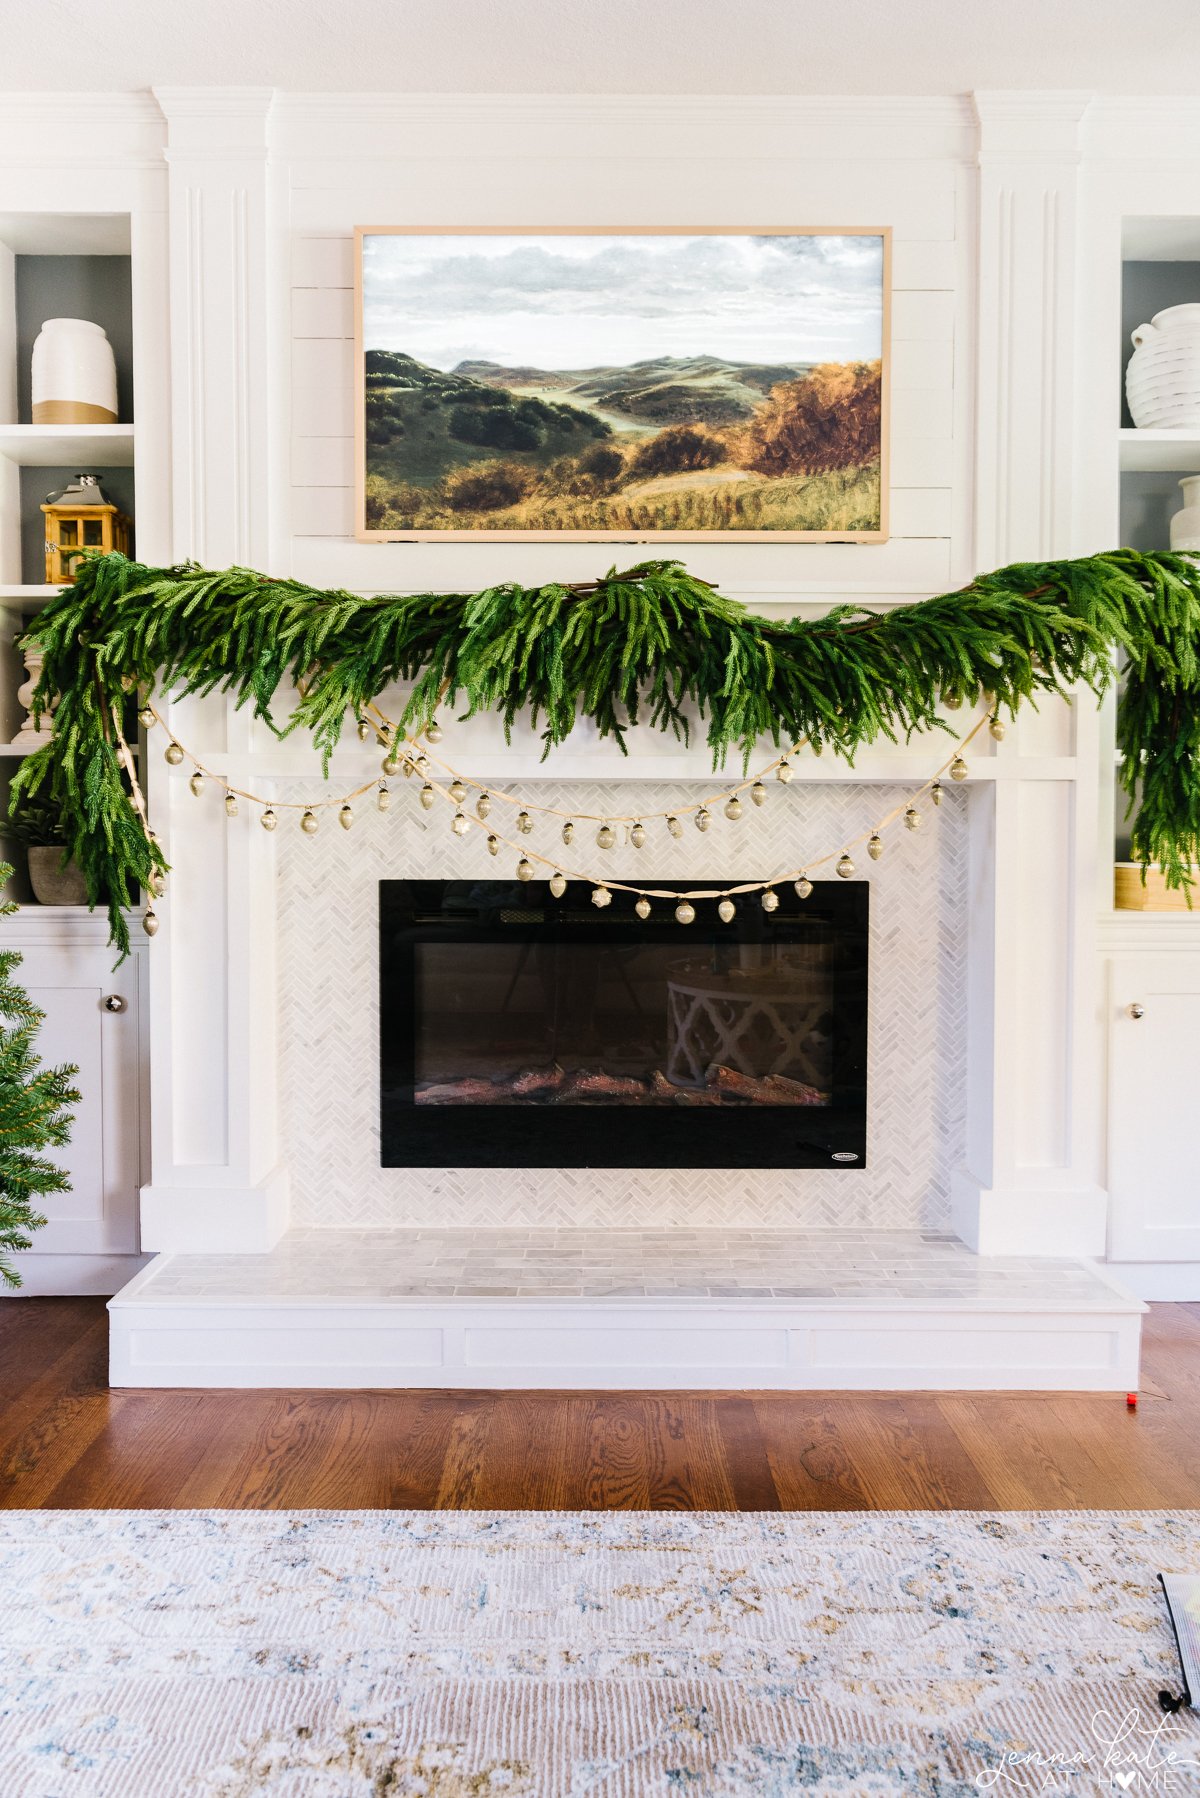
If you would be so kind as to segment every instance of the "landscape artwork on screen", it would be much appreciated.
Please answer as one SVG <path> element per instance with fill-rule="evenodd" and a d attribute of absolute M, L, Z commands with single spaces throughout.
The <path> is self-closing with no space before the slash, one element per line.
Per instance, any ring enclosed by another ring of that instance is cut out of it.
<path fill-rule="evenodd" d="M 648 231 L 450 231 L 358 229 L 358 532 L 364 538 L 796 539 L 881 540 L 886 536 L 888 235 L 887 230 Z"/>

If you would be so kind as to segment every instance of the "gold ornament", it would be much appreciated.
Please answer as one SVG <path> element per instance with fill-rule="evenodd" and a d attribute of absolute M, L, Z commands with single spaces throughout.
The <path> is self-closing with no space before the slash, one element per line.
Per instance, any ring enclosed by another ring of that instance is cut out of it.
<path fill-rule="evenodd" d="M 604 886 L 599 886 L 592 891 L 591 898 L 592 904 L 601 910 L 611 905 L 612 893 Z"/>
<path fill-rule="evenodd" d="M 232 819 L 238 815 L 238 800 L 236 795 L 232 792 L 227 792 L 224 802 L 225 814 Z"/>
<path fill-rule="evenodd" d="M 943 796 L 943 788 L 938 780 L 934 780 L 930 788 L 930 797 L 935 807 L 940 806 Z"/>
<path fill-rule="evenodd" d="M 880 859 L 884 850 L 883 840 L 878 833 L 872 833 L 867 845 L 868 853 L 872 860 Z"/>
<path fill-rule="evenodd" d="M 534 828 L 533 820 L 528 812 L 522 810 L 518 815 L 516 822 L 518 830 L 521 834 L 531 834 Z"/>
<path fill-rule="evenodd" d="M 401 771 L 405 779 L 411 779 L 416 772 L 416 768 L 415 764 L 411 758 L 406 756 L 402 762 Z"/>
<path fill-rule="evenodd" d="M 392 735 L 392 727 L 388 722 L 384 721 L 377 728 L 377 740 L 381 746 L 385 746 L 390 743 Z"/>
<path fill-rule="evenodd" d="M 164 753 L 165 759 L 172 766 L 179 766 L 184 759 L 184 752 L 181 746 L 176 742 L 172 741 L 167 747 Z"/>
<path fill-rule="evenodd" d="M 498 855 L 501 845 L 500 839 L 494 835 L 489 835 L 487 839 L 487 846 L 489 853 L 493 856 Z"/>
<path fill-rule="evenodd" d="M 394 777 L 401 772 L 401 762 L 394 750 L 390 749 L 388 753 L 383 760 L 381 764 L 382 771 L 385 776 Z"/>
<path fill-rule="evenodd" d="M 148 889 L 155 897 L 161 897 L 165 889 L 165 877 L 162 871 L 156 869 L 150 875 L 147 883 Z"/>
<path fill-rule="evenodd" d="M 561 898 L 567 890 L 567 881 L 561 872 L 556 871 L 549 880 L 549 889 L 554 898 Z"/>
<path fill-rule="evenodd" d="M 639 849 L 644 845 L 646 838 L 645 826 L 638 820 L 632 826 L 629 833 L 629 839 L 632 846 Z"/>
<path fill-rule="evenodd" d="M 952 710 L 957 710 L 961 708 L 962 702 L 962 698 L 958 694 L 948 692 L 943 694 L 942 699 L 942 703 L 945 709 Z"/>
<path fill-rule="evenodd" d="M 422 733 L 428 742 L 435 745 L 442 740 L 443 732 L 435 720 L 431 720 Z"/>
<path fill-rule="evenodd" d="M 760 807 L 764 805 L 767 797 L 767 789 L 761 781 L 756 781 L 751 788 L 751 799 L 755 806 Z"/>
<path fill-rule="evenodd" d="M 762 909 L 766 912 L 772 913 L 778 909 L 780 902 L 778 896 L 772 889 L 768 888 L 762 893 L 761 900 Z"/>
<path fill-rule="evenodd" d="M 993 739 L 1000 741 L 1006 737 L 1006 723 L 997 714 L 991 718 L 989 725 L 989 732 Z"/>
<path fill-rule="evenodd" d="M 724 814 L 728 819 L 736 821 L 742 816 L 743 808 L 740 800 L 737 795 L 731 795 L 726 802 L 724 808 Z"/>
<path fill-rule="evenodd" d="M 196 769 L 191 776 L 189 783 L 190 789 L 193 795 L 197 797 L 202 795 L 204 788 L 204 775 L 200 769 Z"/>
<path fill-rule="evenodd" d="M 417 774 L 424 778 L 428 767 L 428 760 L 425 755 L 419 753 L 413 759 L 413 766 Z"/>
<path fill-rule="evenodd" d="M 147 705 L 138 710 L 138 719 L 139 723 L 143 728 L 148 730 L 153 727 L 156 721 L 155 715 L 152 709 Z"/>
<path fill-rule="evenodd" d="M 736 914 L 736 907 L 731 899 L 726 898 L 721 900 L 718 906 L 718 914 L 721 920 L 726 923 L 732 922 Z"/>
<path fill-rule="evenodd" d="M 260 822 L 265 831 L 273 831 L 276 829 L 278 820 L 275 812 L 271 807 L 267 807 L 261 815 Z"/>
<path fill-rule="evenodd" d="M 489 794 L 485 791 L 480 794 L 476 802 L 475 810 L 478 817 L 483 821 L 489 816 L 492 809 L 492 802 Z"/>
<path fill-rule="evenodd" d="M 968 777 L 969 771 L 968 765 L 960 754 L 954 758 L 950 766 L 949 772 L 952 779 L 957 782 L 965 781 Z"/>
<path fill-rule="evenodd" d="M 436 799 L 435 789 L 427 782 L 420 790 L 419 799 L 422 808 L 426 810 L 432 809 Z"/>
<path fill-rule="evenodd" d="M 359 716 L 357 723 L 357 734 L 360 741 L 365 743 L 371 734 L 371 726 L 366 718 Z"/>
<path fill-rule="evenodd" d="M 533 866 L 526 858 L 522 857 L 517 866 L 516 873 L 518 881 L 528 882 L 533 878 L 534 872 Z"/>
<path fill-rule="evenodd" d="M 649 900 L 644 897 L 639 897 L 635 905 L 635 911 L 639 918 L 644 921 L 650 917 L 652 908 Z"/>
<path fill-rule="evenodd" d="M 694 920 L 696 915 L 694 906 L 686 899 L 679 902 L 675 909 L 675 917 L 677 922 L 682 925 L 690 925 Z"/>
<path fill-rule="evenodd" d="M 780 783 L 787 784 L 792 780 L 794 771 L 785 756 L 780 762 L 776 771 L 776 778 Z"/>
<path fill-rule="evenodd" d="M 799 899 L 803 900 L 810 896 L 813 890 L 813 883 L 803 874 L 794 882 L 794 889 Z"/>
<path fill-rule="evenodd" d="M 145 934 L 149 937 L 153 937 L 159 929 L 159 921 L 153 909 L 148 908 L 143 916 L 142 925 Z"/>
<path fill-rule="evenodd" d="M 683 826 L 679 819 L 673 815 L 669 815 L 666 820 L 666 824 L 669 832 L 674 838 L 680 838 L 683 834 Z"/>
<path fill-rule="evenodd" d="M 844 879 L 849 879 L 855 874 L 855 866 L 848 852 L 844 851 L 836 866 L 837 875 Z"/>
<path fill-rule="evenodd" d="M 392 798 L 390 791 L 385 783 L 380 783 L 377 794 L 376 804 L 378 812 L 385 812 L 390 809 Z"/>
<path fill-rule="evenodd" d="M 573 823 L 569 821 L 563 824 L 561 834 L 564 845 L 570 845 L 573 839 L 575 828 Z"/>
<path fill-rule="evenodd" d="M 904 812 L 904 819 L 905 827 L 910 831 L 914 831 L 920 828 L 922 820 L 920 812 L 911 804 Z"/>
<path fill-rule="evenodd" d="M 701 806 L 694 816 L 694 821 L 697 829 L 703 833 L 709 830 L 711 822 L 711 815 L 705 807 Z"/>
<path fill-rule="evenodd" d="M 452 821 L 452 829 L 454 833 L 459 836 L 465 835 L 469 828 L 469 822 L 465 814 L 460 811 L 457 811 Z"/>
<path fill-rule="evenodd" d="M 450 798 L 456 805 L 460 805 L 466 796 L 467 790 L 461 780 L 455 778 L 450 784 L 447 790 Z"/>
<path fill-rule="evenodd" d="M 339 811 L 339 822 L 342 828 L 347 831 L 352 828 L 354 820 L 353 809 L 349 803 L 344 803 Z"/>
<path fill-rule="evenodd" d="M 315 835 L 319 827 L 319 821 L 315 813 L 311 809 L 304 812 L 301 821 L 301 828 L 304 833 L 310 835 Z"/>
<path fill-rule="evenodd" d="M 596 840 L 597 847 L 604 850 L 609 850 L 614 847 L 616 840 L 616 834 L 609 824 L 603 823 L 597 831 Z"/>

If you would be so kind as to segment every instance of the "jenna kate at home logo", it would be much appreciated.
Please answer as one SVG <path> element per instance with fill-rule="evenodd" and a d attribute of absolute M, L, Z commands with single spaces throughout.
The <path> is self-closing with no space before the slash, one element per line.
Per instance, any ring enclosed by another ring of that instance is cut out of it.
<path fill-rule="evenodd" d="M 1120 1715 L 1101 1709 L 1091 1717 L 1090 1743 L 1071 1749 L 1035 1746 L 1007 1749 L 975 1775 L 975 1787 L 982 1792 L 1038 1794 L 1126 1793 L 1138 1798 L 1151 1793 L 1165 1798 L 1200 1791 L 1200 1741 L 1181 1739 L 1179 1719 L 1151 1713 L 1146 1717 L 1135 1707 Z"/>

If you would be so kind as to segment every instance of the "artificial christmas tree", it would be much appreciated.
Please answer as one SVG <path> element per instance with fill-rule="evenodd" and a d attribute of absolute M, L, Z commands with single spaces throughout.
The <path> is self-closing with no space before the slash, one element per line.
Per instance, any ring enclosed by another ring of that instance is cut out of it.
<path fill-rule="evenodd" d="M 44 1015 L 11 976 L 23 957 L 16 951 L 0 949 L 0 1279 L 13 1288 L 22 1282 L 6 1251 L 30 1248 L 33 1233 L 47 1222 L 32 1206 L 39 1195 L 69 1190 L 70 1183 L 63 1170 L 37 1152 L 69 1141 L 71 1121 L 69 1107 L 79 1102 L 80 1095 L 70 1083 L 77 1067 L 42 1068 L 33 1043 Z M 0 902 L 0 917 L 13 914 L 18 907 L 10 901 Z M 0 862 L 0 886 L 7 882 L 14 870 Z"/>

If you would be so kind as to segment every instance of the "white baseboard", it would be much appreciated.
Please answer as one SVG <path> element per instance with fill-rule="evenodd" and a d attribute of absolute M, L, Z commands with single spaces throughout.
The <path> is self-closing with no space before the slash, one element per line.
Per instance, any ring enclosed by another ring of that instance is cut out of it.
<path fill-rule="evenodd" d="M 151 1185 L 141 1189 L 141 1241 L 144 1248 L 161 1253 L 266 1253 L 275 1246 L 289 1225 L 289 1173 L 281 1166 L 255 1185 L 240 1187 Z"/>
<path fill-rule="evenodd" d="M 1028 1190 L 987 1188 L 962 1169 L 953 1175 L 951 1191 L 952 1227 L 967 1245 L 981 1255 L 1010 1255 L 1095 1258 L 1104 1255 L 1107 1237 L 1108 1193 L 1102 1188 Z"/>
<path fill-rule="evenodd" d="M 1098 1264 L 1098 1271 L 1112 1275 L 1130 1292 L 1146 1301 L 1200 1303 L 1200 1262 L 1160 1263 L 1107 1262 Z"/>
<path fill-rule="evenodd" d="M 1114 1290 L 1112 1304 L 1071 1311 L 1031 1311 L 851 1301 L 714 1300 L 402 1301 L 192 1299 L 185 1303 L 155 1297 L 153 1268 L 111 1301 L 110 1383 L 117 1387 L 930 1390 L 1058 1390 L 1126 1392 L 1137 1388 L 1142 1305 Z"/>
<path fill-rule="evenodd" d="M 23 1283 L 17 1290 L 0 1285 L 0 1297 L 95 1296 L 109 1297 L 127 1285 L 150 1261 L 149 1255 L 121 1254 L 70 1254 L 42 1253 L 32 1250 L 14 1254 L 13 1260 Z"/>

